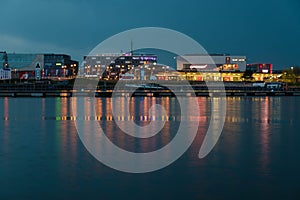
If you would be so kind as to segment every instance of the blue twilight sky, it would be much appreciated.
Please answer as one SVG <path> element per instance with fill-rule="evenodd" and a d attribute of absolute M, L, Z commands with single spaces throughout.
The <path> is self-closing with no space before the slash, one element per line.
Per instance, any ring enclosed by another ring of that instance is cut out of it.
<path fill-rule="evenodd" d="M 188 35 L 200 43 L 210 53 L 225 53 L 246 55 L 249 62 L 273 62 L 276 68 L 287 67 L 300 64 L 300 0 L 294 0 L 189 0 L 153 0 L 149 1 L 133 0 L 111 0 L 107 1 L 93 0 L 12 0 L 4 1 L 0 0 L 0 51 L 5 50 L 9 52 L 24 53 L 29 52 L 38 53 L 43 52 L 66 53 L 79 60 L 91 50 L 100 42 L 113 35 L 129 29 L 148 26 L 170 28 Z"/>

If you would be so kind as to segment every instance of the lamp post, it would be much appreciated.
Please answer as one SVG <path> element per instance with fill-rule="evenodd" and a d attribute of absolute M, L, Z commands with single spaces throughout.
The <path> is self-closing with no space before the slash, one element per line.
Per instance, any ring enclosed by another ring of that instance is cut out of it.
<path fill-rule="evenodd" d="M 62 66 L 64 77 L 65 79 L 66 76 L 66 70 L 67 66 L 65 65 Z"/>
<path fill-rule="evenodd" d="M 71 78 L 73 78 L 74 71 L 74 67 L 73 69 L 74 65 L 72 63 L 71 66 L 71 70 L 72 68 L 71 73 Z"/>
<path fill-rule="evenodd" d="M 78 64 L 73 64 L 73 68 L 74 67 L 72 72 L 73 76 L 76 76 L 78 74 L 77 65 Z"/>

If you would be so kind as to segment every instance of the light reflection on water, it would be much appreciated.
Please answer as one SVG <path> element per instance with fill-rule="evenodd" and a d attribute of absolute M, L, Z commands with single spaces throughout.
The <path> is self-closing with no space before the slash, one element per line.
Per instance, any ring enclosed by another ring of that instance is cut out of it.
<path fill-rule="evenodd" d="M 227 99 L 227 112 L 224 129 L 218 143 L 210 154 L 200 161 L 197 156 L 209 123 L 211 112 L 210 98 L 197 98 L 200 108 L 199 116 L 190 116 L 189 121 L 198 120 L 200 123 L 197 137 L 191 147 L 180 159 L 170 166 L 157 172 L 139 175 L 126 174 L 112 170 L 97 162 L 85 149 L 78 137 L 74 123 L 78 116 L 73 116 L 69 98 L 0 98 L 1 105 L 0 114 L 1 121 L 0 146 L 0 199 L 32 199 L 40 197 L 74 199 L 80 199 L 99 195 L 105 199 L 112 198 L 122 198 L 125 193 L 135 198 L 143 195 L 144 199 L 170 197 L 221 199 L 236 197 L 247 199 L 259 199 L 264 197 L 274 199 L 284 196 L 288 198 L 299 194 L 299 171 L 297 167 L 300 163 L 298 150 L 300 121 L 298 109 L 300 99 L 296 97 L 233 97 Z M 175 98 L 131 98 L 129 105 L 130 114 L 113 117 L 111 108 L 112 100 L 108 98 L 95 98 L 96 106 L 87 98 L 83 106 L 89 113 L 94 108 L 96 116 L 88 115 L 83 117 L 86 123 L 92 120 L 97 120 L 108 136 L 115 144 L 125 149 L 136 152 L 148 152 L 162 147 L 170 142 L 175 135 L 180 121 L 180 111 L 178 103 Z M 122 123 L 133 121 L 140 125 L 146 125 L 152 120 L 165 121 L 165 126 L 161 132 L 155 136 L 147 139 L 139 139 L 131 137 L 121 132 L 115 124 L 116 119 Z M 156 113 L 151 116 L 148 111 L 151 106 L 156 103 L 161 104 L 166 109 L 166 114 Z"/>

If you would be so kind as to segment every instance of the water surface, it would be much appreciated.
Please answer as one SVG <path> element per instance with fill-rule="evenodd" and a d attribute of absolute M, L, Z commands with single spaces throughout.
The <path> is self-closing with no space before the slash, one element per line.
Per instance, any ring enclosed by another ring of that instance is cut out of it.
<path fill-rule="evenodd" d="M 0 164 L 0 199 L 120 199 L 124 198 L 139 199 L 266 199 L 298 199 L 300 195 L 299 173 L 300 159 L 299 146 L 300 114 L 299 110 L 300 98 L 294 97 L 244 97 L 240 98 L 227 98 L 227 113 L 226 120 L 222 134 L 217 144 L 211 153 L 203 159 L 199 159 L 197 155 L 208 126 L 211 113 L 211 98 L 197 98 L 201 112 L 195 117 L 200 123 L 197 137 L 192 145 L 182 157 L 169 166 L 158 171 L 144 174 L 130 174 L 114 170 L 98 162 L 84 147 L 77 134 L 71 104 L 69 98 L 0 98 Z M 133 98 L 130 103 L 130 115 L 112 118 L 111 105 L 111 98 L 96 98 L 96 116 L 84 116 L 84 121 L 98 120 L 101 126 L 112 141 L 119 146 L 130 151 L 139 152 L 146 152 L 161 148 L 170 142 L 175 135 L 180 121 L 180 111 L 176 98 Z M 148 108 L 154 103 L 158 103 L 165 107 L 167 114 L 155 120 L 165 121 L 165 126 L 159 134 L 149 139 L 138 139 L 130 137 L 122 132 L 115 124 L 115 120 L 132 120 L 141 125 L 149 124 L 149 117 Z M 84 105 L 88 109 L 94 109 L 88 98 Z"/>

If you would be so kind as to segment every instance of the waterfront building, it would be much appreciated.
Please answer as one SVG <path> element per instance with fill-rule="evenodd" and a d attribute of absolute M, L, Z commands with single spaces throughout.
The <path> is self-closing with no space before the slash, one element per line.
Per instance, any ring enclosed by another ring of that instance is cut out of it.
<path fill-rule="evenodd" d="M 22 79 L 22 77 L 26 79 L 35 77 L 35 72 L 37 64 L 39 64 L 41 71 L 41 77 L 72 77 L 77 75 L 78 71 L 78 62 L 71 59 L 70 55 L 60 54 L 33 54 L 11 53 L 7 53 L 7 62 L 12 72 L 12 78 L 18 78 Z M 4 60 L 0 60 L 0 65 L 3 65 Z M 0 51 L 0 58 L 2 53 Z"/>
<path fill-rule="evenodd" d="M 106 53 L 108 54 L 93 55 L 85 56 L 82 68 L 82 72 L 85 77 L 97 77 L 101 79 L 112 80 L 119 79 L 120 75 L 127 73 L 129 71 L 134 74 L 138 71 L 140 76 L 143 76 L 143 68 L 157 63 L 157 56 L 152 54 L 114 54 Z"/>
<path fill-rule="evenodd" d="M 9 68 L 0 68 L 0 80 L 10 80 L 11 78 L 11 69 Z"/>
<path fill-rule="evenodd" d="M 177 62 L 177 70 L 185 70 L 190 71 L 188 70 L 201 71 L 218 71 L 225 72 L 244 71 L 246 68 L 246 56 L 235 56 L 227 54 L 187 54 L 189 55 L 177 56 L 176 60 Z"/>
<path fill-rule="evenodd" d="M 79 66 L 78 61 L 75 61 L 71 59 L 71 56 L 63 54 L 44 54 L 44 77 L 73 77 L 77 75 Z"/>
<path fill-rule="evenodd" d="M 166 73 L 162 71 L 156 74 L 157 80 L 179 80 L 200 81 L 216 81 L 235 82 L 240 82 L 245 80 L 243 78 L 244 72 L 224 72 L 220 73 L 215 71 L 191 71 L 182 70 L 180 71 L 171 71 Z M 252 76 L 253 77 L 252 81 L 278 81 L 280 78 L 282 74 L 277 74 L 257 73 L 253 73 Z"/>
<path fill-rule="evenodd" d="M 254 63 L 252 64 L 247 64 L 246 67 L 246 71 L 250 71 L 254 73 L 265 73 L 272 74 L 273 66 L 274 65 L 267 63 L 269 64 L 265 63 Z"/>

